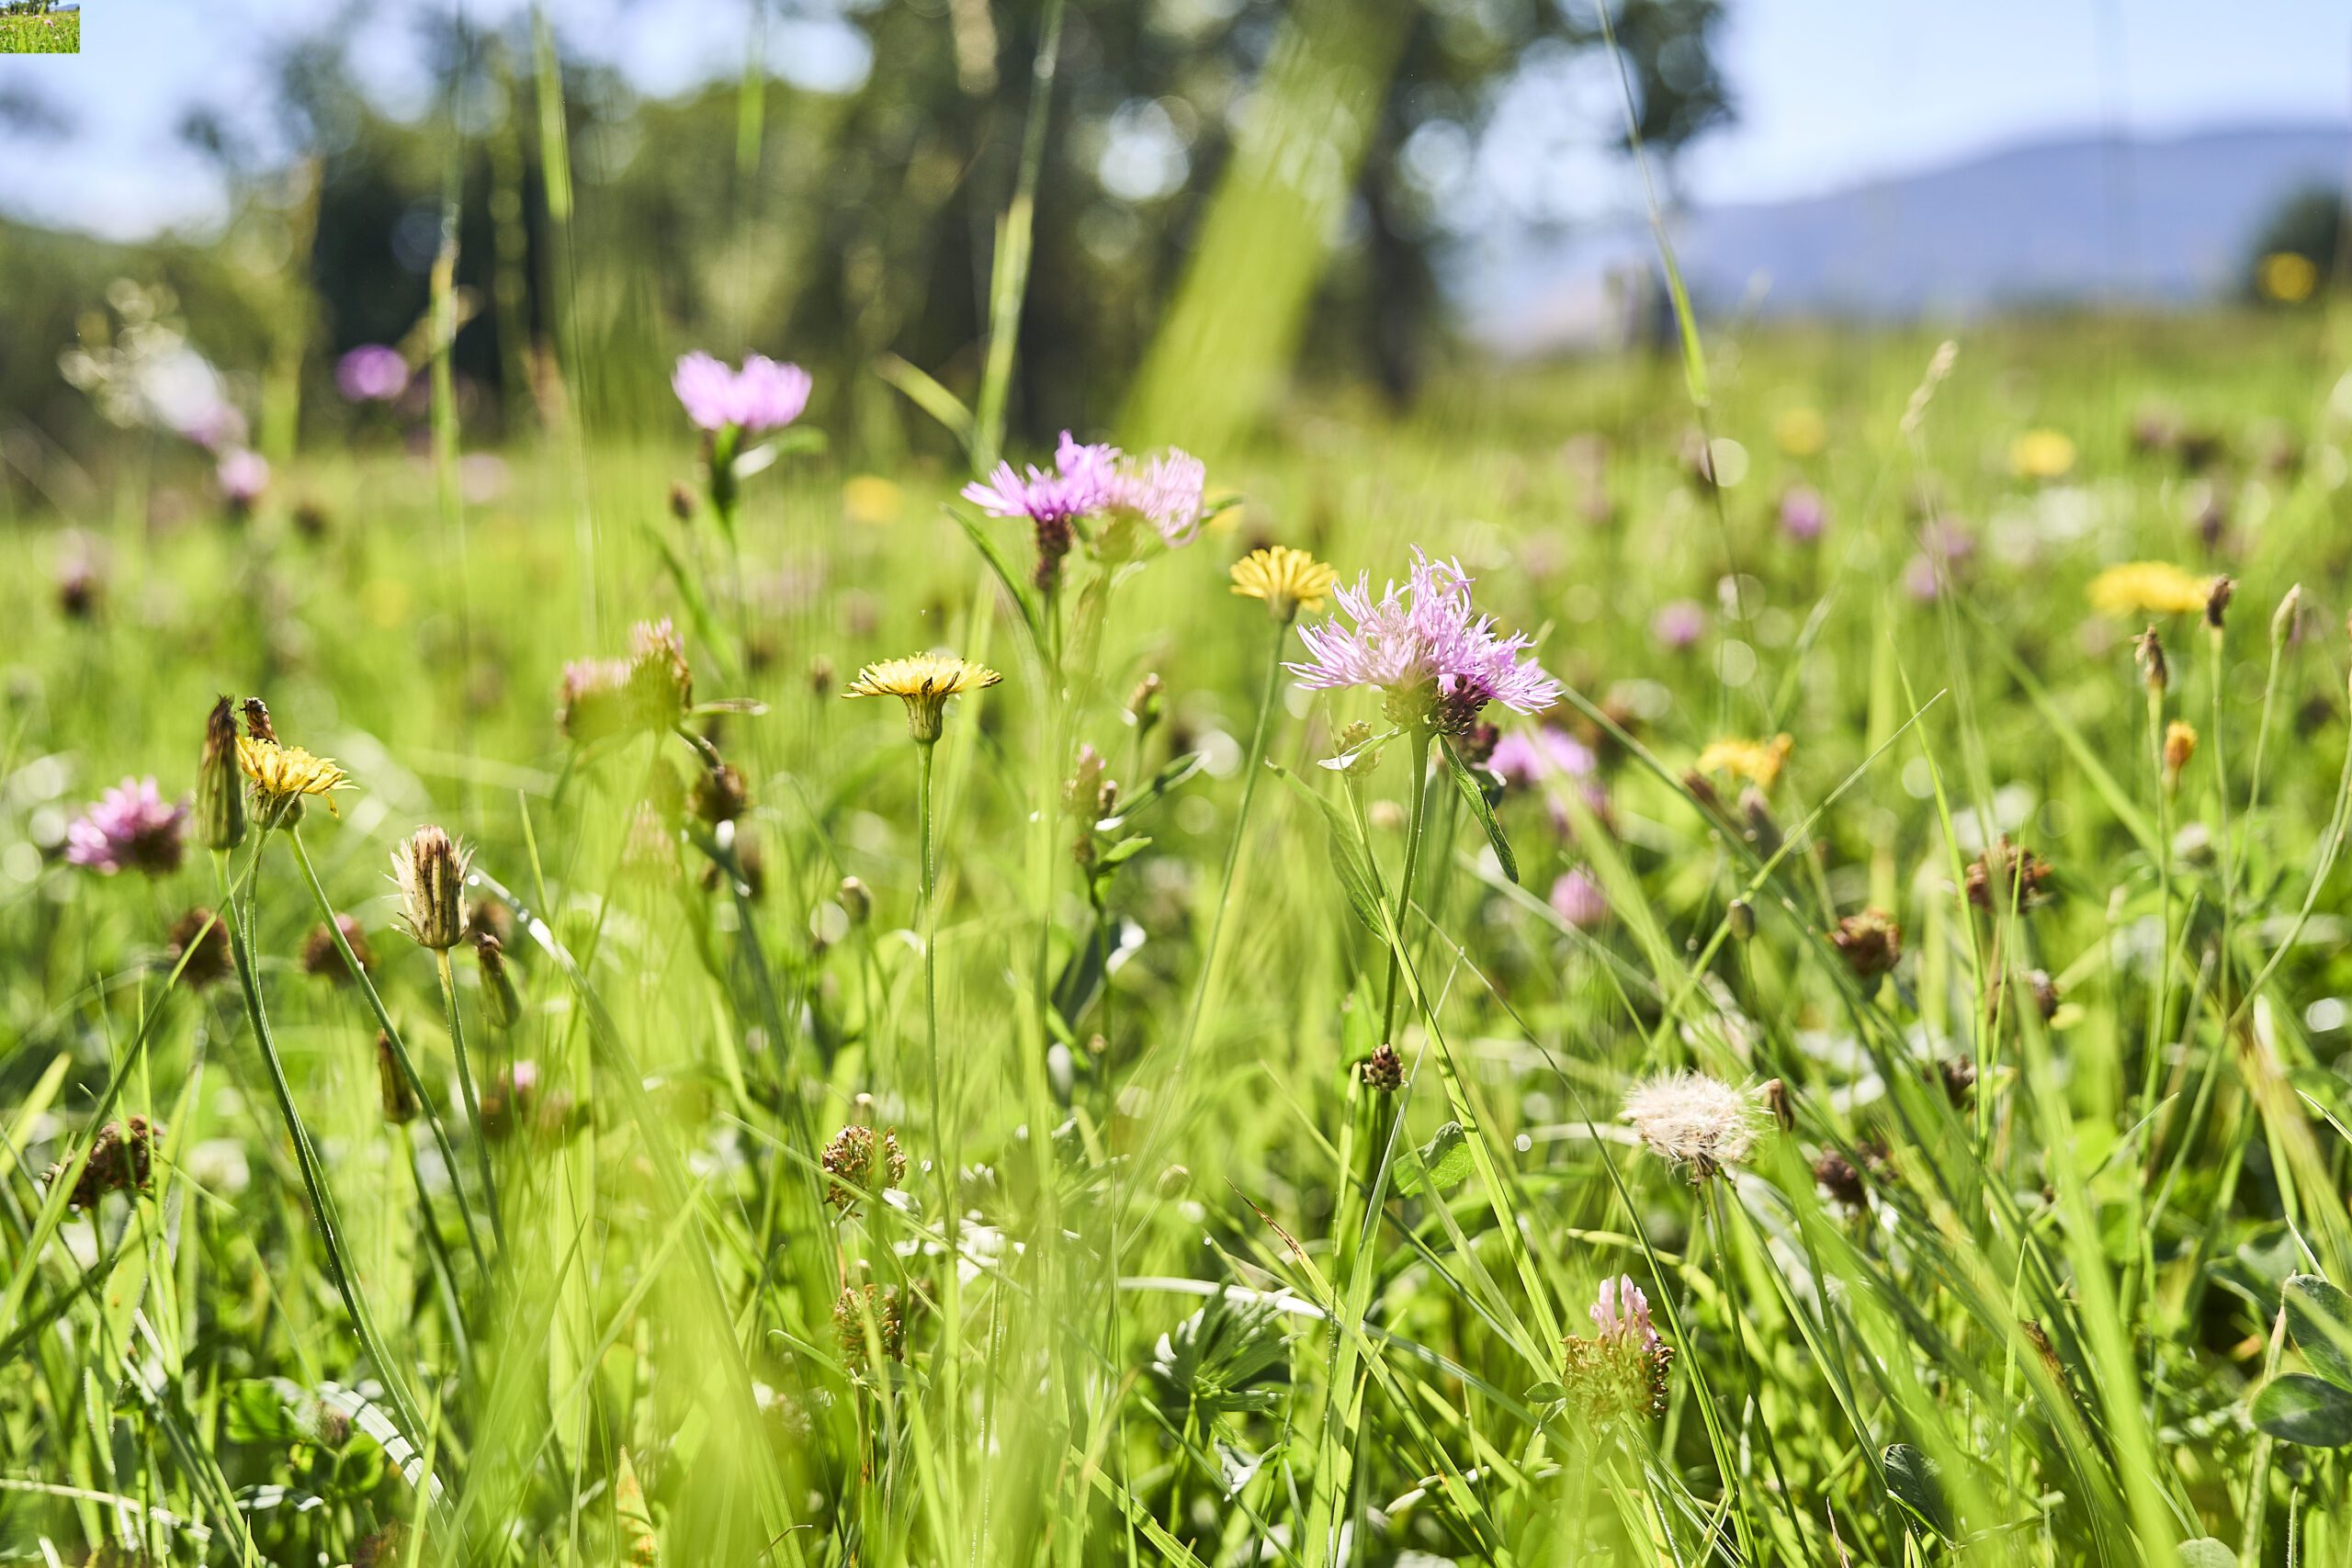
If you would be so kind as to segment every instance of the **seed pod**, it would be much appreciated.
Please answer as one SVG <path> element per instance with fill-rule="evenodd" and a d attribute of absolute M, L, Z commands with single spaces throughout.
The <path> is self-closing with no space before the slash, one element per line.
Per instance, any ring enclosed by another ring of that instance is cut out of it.
<path fill-rule="evenodd" d="M 403 1124 L 414 1119 L 420 1108 L 414 1090 L 399 1064 L 388 1034 L 379 1030 L 375 1042 L 381 1110 L 385 1120 L 392 1124 Z"/>

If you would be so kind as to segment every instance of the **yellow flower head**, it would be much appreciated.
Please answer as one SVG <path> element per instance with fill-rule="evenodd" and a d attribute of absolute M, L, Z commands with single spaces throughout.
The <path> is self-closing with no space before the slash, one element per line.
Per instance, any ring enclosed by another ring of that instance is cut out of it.
<path fill-rule="evenodd" d="M 2115 566 L 2099 573 L 2088 587 L 2089 602 L 2098 613 L 2120 618 L 2150 615 L 2203 614 L 2211 594 L 2211 582 L 2166 562 L 2143 561 Z"/>
<path fill-rule="evenodd" d="M 1722 738 L 1710 742 L 1697 760 L 1695 770 L 1702 773 L 1721 772 L 1747 781 L 1767 792 L 1774 785 L 1793 747 L 1792 738 L 1784 732 L 1767 742 L 1739 738 Z"/>
<path fill-rule="evenodd" d="M 1232 593 L 1263 600 L 1274 620 L 1288 623 L 1300 610 L 1319 611 L 1335 582 L 1335 570 L 1306 552 L 1281 545 L 1254 550 L 1231 567 Z"/>
<path fill-rule="evenodd" d="M 2053 479 L 2065 476 L 2075 466 L 2076 449 L 2072 439 L 2060 431 L 2039 427 L 2020 434 L 2012 444 L 2010 454 L 2012 468 L 2021 479 Z"/>
<path fill-rule="evenodd" d="M 338 815 L 331 793 L 350 786 L 348 776 L 338 764 L 300 749 L 247 736 L 237 739 L 239 767 L 253 784 L 256 806 L 266 826 L 290 825 L 298 817 L 303 796 L 321 796 L 333 815 Z"/>
<path fill-rule="evenodd" d="M 910 733 L 920 744 L 934 743 L 941 733 L 944 704 L 950 696 L 995 685 L 1001 681 L 1001 673 L 952 655 L 928 653 L 868 664 L 844 691 L 844 697 L 892 695 L 905 703 Z"/>
<path fill-rule="evenodd" d="M 1826 445 L 1827 423 L 1818 411 L 1807 405 L 1787 409 L 1777 417 L 1774 427 L 1775 439 L 1784 455 L 1793 457 L 1807 457 L 1819 454 Z"/>
<path fill-rule="evenodd" d="M 2256 273 L 2258 288 L 2265 298 L 2278 303 L 2294 304 L 2306 300 L 2313 294 L 2319 279 L 2318 267 L 2308 256 L 2290 251 L 2270 253 L 2260 259 Z"/>

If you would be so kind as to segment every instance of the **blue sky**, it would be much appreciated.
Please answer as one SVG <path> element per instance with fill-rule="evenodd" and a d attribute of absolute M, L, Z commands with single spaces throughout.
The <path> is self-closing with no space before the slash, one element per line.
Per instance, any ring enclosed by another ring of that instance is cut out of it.
<path fill-rule="evenodd" d="M 1723 59 L 1741 102 L 1741 122 L 1697 148 L 1684 170 L 1686 188 L 1700 200 L 1766 199 L 1818 191 L 2044 133 L 2120 124 L 2140 134 L 2161 134 L 2251 119 L 2346 118 L 2352 107 L 2352 8 L 2333 0 L 1732 0 Z M 0 95 L 27 87 L 68 108 L 75 130 L 33 155 L 0 156 L 0 209 L 122 236 L 204 222 L 220 202 L 200 164 L 174 145 L 173 128 L 190 101 L 252 102 L 257 44 L 314 26 L 334 7 L 322 0 L 85 0 L 84 54 L 0 59 Z M 550 9 L 577 48 L 627 65 L 644 89 L 660 94 L 741 68 L 747 0 L 553 0 Z M 1565 107 L 1533 92 L 1513 110 L 1532 129 L 1481 159 L 1486 184 L 1566 184 L 1559 164 L 1517 155 L 1535 139 L 1569 143 L 1614 112 L 1606 100 Z M 770 25 L 767 57 L 777 71 L 817 85 L 856 76 L 866 65 L 845 29 L 818 22 Z M 404 7 L 375 6 L 358 38 L 390 107 L 421 107 L 424 85 L 410 64 Z M 496 20 L 522 0 L 468 0 L 473 17 Z M 1530 206 L 1525 194 L 1476 204 L 1480 214 L 1509 214 Z M 1573 213 L 1581 205 L 1545 195 L 1534 204 Z M 1580 76 L 1573 96 L 1593 100 L 1591 77 Z M 1596 173 L 1594 190 L 1617 189 L 1617 182 Z"/>

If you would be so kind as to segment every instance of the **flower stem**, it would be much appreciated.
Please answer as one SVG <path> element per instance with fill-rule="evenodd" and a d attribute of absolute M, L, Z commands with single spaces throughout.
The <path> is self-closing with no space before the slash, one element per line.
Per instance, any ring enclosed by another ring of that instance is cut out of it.
<path fill-rule="evenodd" d="M 346 939 L 297 829 L 288 829 L 287 836 L 327 931 L 348 970 L 362 991 L 391 1050 L 399 1070 L 417 1098 L 447 1171 L 469 1248 L 485 1279 L 490 1267 L 458 1176 L 459 1163 L 443 1122 L 378 990 Z"/>
<path fill-rule="evenodd" d="M 1425 821 L 1428 766 L 1431 741 L 1430 733 L 1426 725 L 1416 725 L 1410 732 L 1411 761 L 1411 794 L 1405 859 L 1396 897 L 1394 942 L 1391 946 L 1387 968 L 1383 1025 L 1379 1043 L 1393 1043 L 1394 1017 L 1400 977 L 1401 949 L 1406 940 L 1406 919 L 1412 899 Z"/>
<path fill-rule="evenodd" d="M 1222 935 L 1247 835 L 1249 822 L 1263 764 L 1289 626 L 1286 621 L 1278 625 L 1270 649 L 1256 719 L 1243 769 L 1243 790 L 1224 859 L 1218 893 L 1203 951 L 1194 995 L 1179 1046 L 1175 1071 L 1180 1078 L 1190 1054 L 1214 984 Z"/>
<path fill-rule="evenodd" d="M 493 1177 L 488 1140 L 466 1048 L 453 969 L 447 949 L 435 952 L 447 1012 L 447 1018 L 463 1099 L 474 1130 L 478 1168 L 493 1232 L 503 1257 L 506 1250 L 501 1206 Z"/>
<path fill-rule="evenodd" d="M 263 1004 L 251 947 L 251 905 L 241 907 L 229 882 L 225 854 L 216 854 L 215 868 L 224 904 L 230 912 L 229 934 L 244 1006 L 281 1114 L 295 1150 L 298 1168 L 336 1289 L 351 1318 L 364 1351 L 376 1366 L 401 1425 L 413 1440 L 421 1438 L 426 1428 L 399 1366 L 387 1349 L 360 1289 L 343 1240 L 339 1216 L 318 1155 L 299 1111 Z"/>

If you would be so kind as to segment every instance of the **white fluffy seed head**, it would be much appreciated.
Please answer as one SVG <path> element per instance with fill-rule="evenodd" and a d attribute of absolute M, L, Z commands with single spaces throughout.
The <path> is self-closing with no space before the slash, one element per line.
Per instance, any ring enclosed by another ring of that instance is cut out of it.
<path fill-rule="evenodd" d="M 1622 1114 L 1653 1153 L 1675 1165 L 1690 1167 L 1695 1177 L 1702 1179 L 1744 1160 L 1755 1145 L 1759 1122 L 1758 1109 L 1752 1096 L 1710 1076 L 1688 1070 L 1654 1076 L 1636 1084 L 1626 1095 Z"/>

